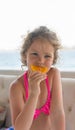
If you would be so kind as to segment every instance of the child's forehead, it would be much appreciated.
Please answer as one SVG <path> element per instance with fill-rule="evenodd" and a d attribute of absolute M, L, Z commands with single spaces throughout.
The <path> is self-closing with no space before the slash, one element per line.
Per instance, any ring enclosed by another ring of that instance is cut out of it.
<path fill-rule="evenodd" d="M 36 39 L 38 40 L 34 40 L 31 45 L 32 46 L 38 47 L 39 46 L 44 46 L 42 47 L 46 46 L 44 47 L 48 46 L 52 46 L 52 45 L 48 40 L 44 39 Z"/>
<path fill-rule="evenodd" d="M 45 41 L 35 40 L 32 44 L 30 48 L 30 50 L 35 51 L 43 51 L 47 52 L 50 51 L 54 51 L 54 47 L 47 41 Z"/>
<path fill-rule="evenodd" d="M 46 38 L 37 38 L 33 40 L 33 43 L 43 43 L 41 44 L 46 43 L 48 42 L 49 44 L 49 42 Z"/>

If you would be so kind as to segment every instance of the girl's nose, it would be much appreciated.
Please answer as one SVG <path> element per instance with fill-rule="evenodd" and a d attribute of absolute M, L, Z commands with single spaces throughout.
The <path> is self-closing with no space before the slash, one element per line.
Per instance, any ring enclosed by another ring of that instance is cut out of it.
<path fill-rule="evenodd" d="M 41 64 L 45 63 L 44 62 L 44 57 L 41 57 L 40 55 L 38 62 Z"/>

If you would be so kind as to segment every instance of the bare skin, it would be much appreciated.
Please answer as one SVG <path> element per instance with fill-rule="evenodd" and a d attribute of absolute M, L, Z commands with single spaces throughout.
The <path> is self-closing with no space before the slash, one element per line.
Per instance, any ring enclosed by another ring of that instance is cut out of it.
<path fill-rule="evenodd" d="M 25 92 L 23 75 L 19 77 L 16 81 L 11 84 L 10 91 L 10 103 L 12 118 L 13 128 L 14 126 L 15 130 L 43 130 L 65 130 L 65 119 L 63 105 L 62 94 L 62 90 L 60 72 L 55 68 L 53 68 L 51 67 L 53 63 L 54 55 L 54 49 L 52 45 L 47 41 L 43 41 L 43 44 L 41 40 L 36 40 L 31 46 L 28 51 L 26 57 L 28 69 L 28 74 L 27 72 L 29 87 L 29 97 L 27 101 L 25 99 L 26 94 Z M 52 96 L 51 100 L 50 115 L 45 115 L 47 114 L 41 113 L 40 116 L 36 119 L 35 120 L 33 119 L 34 113 L 36 108 L 38 108 L 42 107 L 45 103 L 47 98 L 47 94 L 48 94 L 46 85 L 45 80 L 48 75 L 48 78 L 50 86 Z M 48 68 L 48 72 L 45 74 L 43 74 L 39 72 L 32 72 L 30 67 L 32 64 L 36 65 L 45 66 Z"/>

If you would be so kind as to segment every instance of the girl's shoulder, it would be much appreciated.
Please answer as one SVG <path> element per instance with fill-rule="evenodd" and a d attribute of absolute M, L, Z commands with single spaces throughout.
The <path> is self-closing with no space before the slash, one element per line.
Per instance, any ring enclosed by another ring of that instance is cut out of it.
<path fill-rule="evenodd" d="M 22 92 L 20 91 L 24 89 L 23 88 L 24 82 L 23 84 L 24 81 L 23 76 L 24 78 L 24 74 L 23 74 L 18 77 L 17 78 L 17 79 L 12 82 L 11 82 L 9 90 L 12 92 Z"/>
<path fill-rule="evenodd" d="M 51 67 L 51 68 L 48 73 L 48 75 L 50 75 L 52 77 L 57 74 L 61 74 L 60 73 L 59 69 L 55 67 Z"/>
<path fill-rule="evenodd" d="M 55 81 L 60 80 L 61 77 L 60 72 L 58 68 L 53 67 L 49 70 L 48 74 L 48 78 L 51 85 L 52 87 L 53 82 L 57 82 Z"/>
<path fill-rule="evenodd" d="M 51 87 L 51 91 L 52 93 L 55 93 L 56 89 L 59 90 L 61 88 L 61 75 L 60 72 L 58 68 L 51 68 L 48 75 L 49 82 Z M 53 92 L 52 90 L 54 90 Z M 54 89 L 53 89 L 54 88 Z M 59 89 L 58 88 L 59 88 Z"/>

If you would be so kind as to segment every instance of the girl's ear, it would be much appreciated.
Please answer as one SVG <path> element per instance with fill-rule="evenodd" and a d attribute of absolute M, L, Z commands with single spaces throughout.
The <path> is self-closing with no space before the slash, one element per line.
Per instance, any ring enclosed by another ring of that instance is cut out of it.
<path fill-rule="evenodd" d="M 27 65 L 27 56 L 24 54 L 22 57 L 22 63 L 25 65 Z"/>
<path fill-rule="evenodd" d="M 27 54 L 25 54 L 24 61 L 25 61 L 25 65 L 27 65 Z"/>

